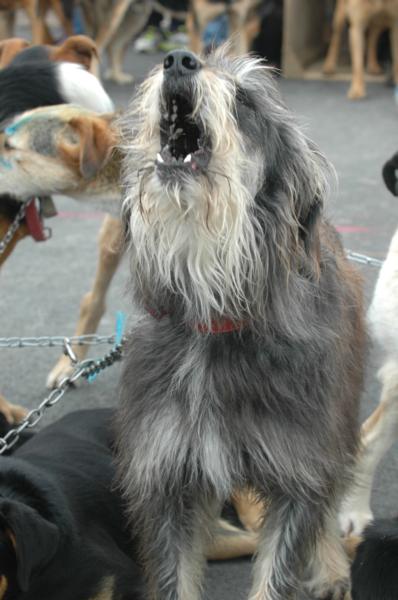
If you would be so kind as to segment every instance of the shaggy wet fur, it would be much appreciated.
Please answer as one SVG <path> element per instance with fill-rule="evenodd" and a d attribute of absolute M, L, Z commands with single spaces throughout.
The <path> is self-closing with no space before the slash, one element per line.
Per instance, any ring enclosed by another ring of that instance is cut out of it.
<path fill-rule="evenodd" d="M 357 409 L 361 387 L 364 338 L 360 279 L 347 262 L 336 232 L 321 216 L 328 189 L 329 166 L 324 158 L 298 128 L 279 97 L 270 74 L 260 61 L 250 58 L 228 59 L 221 51 L 199 64 L 193 55 L 171 54 L 177 65 L 188 64 L 189 68 L 172 69 L 170 56 L 143 85 L 126 120 L 125 211 L 130 227 L 130 253 L 133 276 L 132 291 L 135 308 L 140 312 L 125 356 L 118 424 L 119 475 L 132 520 L 138 523 L 151 600 L 197 600 L 199 596 L 206 525 L 234 489 L 249 485 L 270 502 L 255 568 L 252 600 L 295 600 L 302 586 L 319 598 L 348 599 L 348 566 L 337 534 L 335 514 L 356 455 L 358 435 Z M 214 333 L 227 318 L 235 331 Z"/>

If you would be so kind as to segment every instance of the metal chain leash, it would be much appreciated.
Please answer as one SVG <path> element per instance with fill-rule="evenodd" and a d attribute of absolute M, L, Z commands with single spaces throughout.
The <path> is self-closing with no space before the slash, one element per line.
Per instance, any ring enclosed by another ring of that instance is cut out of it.
<path fill-rule="evenodd" d="M 46 411 L 58 403 L 70 387 L 81 378 L 89 378 L 101 372 L 122 358 L 122 344 L 117 345 L 101 359 L 88 359 L 78 363 L 69 342 L 69 340 L 64 340 L 65 350 L 74 364 L 74 369 L 71 375 L 64 378 L 37 407 L 29 412 L 23 421 L 16 427 L 12 429 L 2 438 L 0 436 L 0 455 L 9 450 L 17 443 L 23 431 L 35 427 L 43 417 Z"/>
<path fill-rule="evenodd" d="M 347 250 L 346 253 L 349 260 L 365 265 L 380 268 L 384 265 L 384 261 L 379 259 L 362 254 L 354 252 L 350 250 Z"/>
<path fill-rule="evenodd" d="M 8 229 L 5 235 L 0 242 L 0 255 L 2 255 L 6 250 L 13 238 L 25 216 L 27 206 L 31 200 L 29 200 L 22 203 L 12 223 Z"/>
<path fill-rule="evenodd" d="M 113 334 L 107 336 L 103 336 L 92 334 L 76 336 L 67 337 L 63 336 L 50 336 L 28 337 L 8 337 L 0 338 L 0 349 L 5 348 L 48 347 L 65 347 L 65 340 L 69 342 L 72 345 L 83 345 L 91 346 L 101 344 L 115 344 L 117 335 Z"/>

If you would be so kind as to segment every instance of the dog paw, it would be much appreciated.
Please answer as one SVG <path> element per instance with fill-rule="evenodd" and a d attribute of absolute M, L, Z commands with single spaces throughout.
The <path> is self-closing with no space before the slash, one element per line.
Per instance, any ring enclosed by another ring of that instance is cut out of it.
<path fill-rule="evenodd" d="M 354 100 L 361 99 L 366 97 L 365 87 L 361 84 L 362 85 L 356 84 L 352 84 L 348 93 L 348 97 L 350 100 Z"/>
<path fill-rule="evenodd" d="M 367 65 L 367 72 L 371 75 L 379 75 L 383 74 L 383 70 L 381 66 L 377 63 L 372 63 Z"/>
<path fill-rule="evenodd" d="M 341 531 L 344 536 L 359 536 L 365 528 L 373 519 L 373 514 L 369 507 L 347 507 L 347 509 L 342 511 L 339 516 L 339 520 Z"/>
<path fill-rule="evenodd" d="M 28 410 L 19 405 L 12 404 L 5 400 L 5 398 L 0 395 L 0 413 L 2 413 L 10 425 L 13 425 L 20 422 L 27 414 Z"/>
<path fill-rule="evenodd" d="M 73 368 L 72 364 L 70 360 L 67 356 L 61 356 L 55 366 L 50 372 L 47 378 L 46 385 L 48 389 L 53 389 L 58 386 L 61 381 L 66 377 L 70 376 L 73 372 Z"/>
<path fill-rule="evenodd" d="M 335 74 L 336 70 L 336 66 L 334 62 L 328 62 L 328 61 L 324 63 L 322 70 L 324 75 L 331 75 Z"/>
<path fill-rule="evenodd" d="M 111 81 L 112 81 L 120 85 L 125 85 L 130 84 L 134 82 L 134 76 L 130 74 L 122 72 L 116 72 L 112 69 L 108 69 L 105 74 L 105 79 Z"/>
<path fill-rule="evenodd" d="M 336 582 L 333 587 L 329 589 L 324 591 L 321 595 L 317 595 L 317 600 L 352 600 L 350 589 L 349 580 L 343 580 L 345 581 Z"/>

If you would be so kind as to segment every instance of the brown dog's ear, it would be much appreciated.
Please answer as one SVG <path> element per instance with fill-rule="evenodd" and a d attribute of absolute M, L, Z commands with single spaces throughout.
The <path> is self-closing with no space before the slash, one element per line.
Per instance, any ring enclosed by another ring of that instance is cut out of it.
<path fill-rule="evenodd" d="M 94 178 L 106 163 L 115 145 L 116 140 L 115 135 L 107 119 L 80 117 L 75 117 L 69 122 L 70 126 L 78 132 L 80 140 L 79 147 L 79 170 L 84 179 L 90 179 Z"/>
<path fill-rule="evenodd" d="M 92 67 L 93 60 L 95 59 L 99 60 L 99 56 L 97 47 L 94 41 L 86 35 L 77 35 L 67 38 L 63 44 L 51 50 L 51 60 L 60 61 L 72 62 L 80 64 L 90 71 Z"/>
<path fill-rule="evenodd" d="M 29 506 L 17 501 L 3 499 L 0 503 L 0 517 L 6 530 L 10 530 L 9 536 L 15 549 L 17 561 L 17 581 L 20 588 L 24 593 L 28 590 L 32 574 L 35 569 L 42 568 L 52 560 L 58 548 L 60 536 L 58 527 L 43 517 L 35 510 Z"/>
<path fill-rule="evenodd" d="M 29 42 L 21 38 L 11 38 L 0 42 L 0 69 L 4 68 L 10 64 L 17 54 L 19 54 L 23 50 L 30 46 Z"/>

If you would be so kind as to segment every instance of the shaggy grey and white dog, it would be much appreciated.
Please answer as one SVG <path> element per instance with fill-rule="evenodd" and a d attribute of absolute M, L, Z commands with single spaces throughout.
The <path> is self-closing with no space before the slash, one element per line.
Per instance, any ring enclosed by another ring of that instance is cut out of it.
<path fill-rule="evenodd" d="M 126 189 L 125 208 L 129 223 L 134 302 L 141 315 L 134 327 L 125 360 L 118 425 L 119 471 L 129 510 L 138 529 L 149 588 L 148 597 L 154 600 L 197 600 L 200 596 L 203 544 L 209 524 L 234 489 L 250 486 L 269 501 L 250 598 L 257 600 L 291 600 L 303 585 L 318 598 L 348 599 L 348 567 L 336 530 L 336 510 L 357 450 L 357 411 L 362 379 L 363 333 L 361 283 L 347 262 L 334 229 L 322 220 L 322 206 L 328 190 L 328 164 L 296 126 L 281 101 L 268 70 L 257 58 L 228 58 L 220 51 L 203 62 L 188 52 L 173 51 L 142 86 L 126 122 Z"/>

